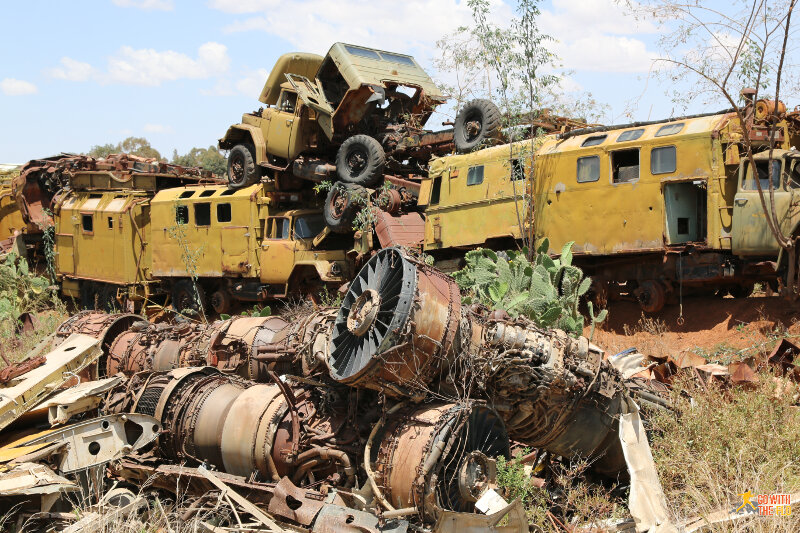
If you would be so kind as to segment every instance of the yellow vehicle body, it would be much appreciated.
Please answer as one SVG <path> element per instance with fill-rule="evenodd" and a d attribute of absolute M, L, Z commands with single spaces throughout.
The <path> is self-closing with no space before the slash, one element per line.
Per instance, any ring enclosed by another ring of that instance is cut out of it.
<path fill-rule="evenodd" d="M 537 247 L 547 238 L 551 255 L 559 254 L 565 244 L 574 241 L 575 260 L 597 279 L 627 285 L 628 289 L 649 293 L 638 298 L 663 305 L 664 297 L 685 285 L 703 286 L 708 283 L 726 287 L 747 287 L 760 280 L 776 280 L 780 248 L 769 228 L 747 160 L 738 152 L 743 133 L 735 113 L 720 113 L 629 126 L 588 128 L 567 134 L 546 136 L 533 145 L 528 141 L 488 148 L 470 154 L 445 157 L 431 162 L 429 177 L 422 184 L 419 204 L 427 206 L 423 247 L 439 261 L 460 257 L 453 251 L 479 247 L 510 248 L 524 236 Z M 780 123 L 772 154 L 776 170 L 773 195 L 782 230 L 789 236 L 800 233 L 796 192 L 800 190 L 800 152 L 788 150 L 792 132 L 785 121 Z M 766 174 L 769 162 L 767 126 L 758 125 L 750 130 L 762 183 L 769 196 Z M 639 282 L 647 284 L 645 289 L 637 289 Z"/>
<path fill-rule="evenodd" d="M 478 246 L 490 246 L 492 242 L 521 239 L 522 234 L 520 223 L 524 225 L 529 207 L 524 205 L 522 199 L 526 184 L 524 177 L 530 168 L 530 143 L 494 147 L 468 154 L 449 156 L 433 160 L 430 166 L 429 177 L 422 182 L 418 205 L 425 208 L 426 216 L 424 247 L 425 251 L 471 248 Z"/>
<path fill-rule="evenodd" d="M 261 186 L 252 186 L 238 191 L 221 186 L 192 186 L 166 189 L 156 193 L 151 202 L 152 275 L 159 278 L 196 277 L 258 277 L 257 244 L 259 240 L 259 200 L 266 201 L 260 196 Z"/>
<path fill-rule="evenodd" d="M 257 301 L 293 294 L 303 294 L 324 284 L 342 284 L 353 274 L 352 256 L 347 256 L 354 248 L 353 237 L 331 233 L 326 227 L 320 209 L 288 210 L 273 207 L 271 198 L 260 184 L 237 190 L 217 185 L 180 186 L 160 190 L 70 191 L 57 199 L 55 213 L 55 264 L 64 294 L 80 298 L 83 304 L 135 308 L 152 296 L 181 293 L 190 279 L 196 280 L 203 291 L 227 306 L 234 300 Z"/>
<path fill-rule="evenodd" d="M 575 136 L 562 141 L 554 136 L 547 138 L 537 155 L 533 183 L 535 203 L 537 242 L 549 238 L 551 253 L 558 253 L 566 242 L 575 241 L 574 252 L 579 254 L 605 255 L 628 252 L 661 251 L 664 246 L 696 242 L 713 249 L 729 249 L 735 180 L 727 180 L 721 139 L 714 135 L 728 119 L 727 114 Z M 658 158 L 666 151 L 675 154 L 674 165 L 664 166 Z M 580 182 L 577 173 L 579 164 L 583 168 L 596 164 Z M 626 132 L 639 138 L 619 141 Z M 694 208 L 681 204 L 681 199 L 694 202 Z M 697 212 L 697 203 L 705 204 L 704 213 Z M 677 219 L 687 219 L 689 223 L 681 221 L 681 228 L 677 228 Z M 588 146 L 597 140 L 604 137 L 599 144 Z"/>
<path fill-rule="evenodd" d="M 26 226 L 12 191 L 11 181 L 15 176 L 19 175 L 19 167 L 11 165 L 0 165 L 0 241 L 6 240 L 13 236 L 17 232 L 25 232 Z"/>
<path fill-rule="evenodd" d="M 420 204 L 426 207 L 425 250 L 472 248 L 503 237 L 518 239 L 531 228 L 531 216 L 535 213 L 535 243 L 548 239 L 551 253 L 558 253 L 567 242 L 574 241 L 574 253 L 601 256 L 621 253 L 662 251 L 667 246 L 692 244 L 714 250 L 732 250 L 739 255 L 778 252 L 774 239 L 768 250 L 763 247 L 748 249 L 743 240 L 734 237 L 735 198 L 758 191 L 741 192 L 740 168 L 747 171 L 737 150 L 730 149 L 741 133 L 729 113 L 575 135 L 564 139 L 552 134 L 532 148 L 527 141 L 434 160 L 420 193 Z M 534 206 L 523 205 L 523 193 L 532 194 Z M 795 153 L 777 149 L 774 157 L 789 157 Z M 778 211 L 787 212 L 789 204 L 783 199 Z M 783 217 L 787 230 L 794 219 Z M 758 218 L 764 214 L 756 211 L 747 216 Z M 794 164 L 787 163 L 786 172 L 794 171 Z M 535 161 L 531 172 L 531 151 Z"/>
<path fill-rule="evenodd" d="M 79 296 L 77 280 L 85 280 L 127 288 L 133 291 L 153 281 L 150 269 L 152 248 L 149 244 L 151 227 L 149 223 L 149 198 L 146 193 L 134 191 L 108 191 L 104 192 L 76 191 L 61 198 L 56 202 L 54 213 L 55 235 L 55 265 L 57 274 L 63 281 L 64 292 L 72 296 Z"/>

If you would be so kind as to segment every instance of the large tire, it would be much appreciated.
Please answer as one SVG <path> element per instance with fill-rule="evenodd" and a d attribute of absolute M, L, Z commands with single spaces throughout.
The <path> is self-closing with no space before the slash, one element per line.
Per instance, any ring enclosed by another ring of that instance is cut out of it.
<path fill-rule="evenodd" d="M 366 187 L 377 185 L 382 180 L 386 156 L 383 148 L 377 140 L 366 135 L 360 134 L 351 137 L 344 141 L 337 152 L 336 164 L 338 176 L 342 181 Z"/>
<path fill-rule="evenodd" d="M 258 182 L 260 178 L 260 172 L 255 162 L 254 153 L 254 146 L 250 144 L 238 144 L 232 148 L 228 158 L 227 166 L 228 184 L 230 189 L 240 189 L 249 186 Z"/>
<path fill-rule="evenodd" d="M 197 292 L 195 292 L 194 283 L 188 279 L 183 279 L 174 283 L 172 289 L 172 305 L 174 310 L 179 313 L 183 313 L 189 311 L 194 313 L 199 316 L 205 312 L 206 304 L 205 292 L 199 282 L 197 285 Z"/>
<path fill-rule="evenodd" d="M 750 297 L 754 293 L 755 287 L 755 283 L 744 283 L 746 284 L 734 285 L 728 288 L 728 293 L 734 298 L 746 298 Z"/>
<path fill-rule="evenodd" d="M 353 230 L 353 222 L 358 211 L 365 206 L 367 193 L 365 188 L 354 184 L 338 182 L 334 184 L 327 196 L 323 210 L 324 218 L 326 223 L 331 230 L 336 233 L 351 233 Z"/>
<path fill-rule="evenodd" d="M 501 127 L 501 113 L 494 103 L 486 99 L 476 99 L 467 103 L 458 113 L 454 127 L 454 141 L 457 152 L 471 152 L 487 140 L 499 138 Z"/>

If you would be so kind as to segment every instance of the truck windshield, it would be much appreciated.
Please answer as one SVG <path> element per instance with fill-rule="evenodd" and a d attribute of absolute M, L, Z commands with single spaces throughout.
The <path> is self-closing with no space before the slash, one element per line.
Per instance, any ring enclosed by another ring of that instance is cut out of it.
<path fill-rule="evenodd" d="M 294 237 L 297 239 L 311 239 L 317 236 L 325 227 L 325 223 L 322 215 L 307 215 L 298 217 L 295 220 Z"/>
<path fill-rule="evenodd" d="M 758 172 L 760 185 L 762 190 L 769 190 L 769 180 L 768 161 L 756 161 L 756 167 Z M 781 174 L 781 160 L 772 160 L 772 176 L 773 188 L 776 189 L 780 186 Z M 748 167 L 747 177 L 743 185 L 743 189 L 748 190 L 758 190 L 758 186 L 752 176 L 752 173 Z"/>

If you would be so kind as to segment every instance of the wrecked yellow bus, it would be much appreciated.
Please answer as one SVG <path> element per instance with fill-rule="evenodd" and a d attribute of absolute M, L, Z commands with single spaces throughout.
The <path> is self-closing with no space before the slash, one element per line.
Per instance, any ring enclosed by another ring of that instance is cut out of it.
<path fill-rule="evenodd" d="M 767 192 L 772 165 L 775 206 L 784 235 L 795 235 L 800 217 L 796 205 L 796 192 L 800 184 L 800 152 L 791 149 L 798 135 L 790 120 L 782 120 L 770 144 L 767 110 L 776 108 L 771 102 L 757 103 L 749 128 L 742 128 L 734 111 L 619 126 L 585 128 L 548 136 L 531 145 L 530 141 L 492 147 L 469 154 L 445 157 L 432 162 L 429 176 L 421 186 L 420 203 L 426 207 L 423 249 L 440 264 L 457 269 L 463 250 L 477 247 L 508 248 L 526 240 L 537 246 L 546 238 L 554 255 L 568 242 L 574 241 L 575 262 L 593 276 L 595 290 L 609 297 L 624 295 L 635 297 L 647 312 L 659 311 L 670 297 L 684 290 L 723 291 L 737 296 L 749 294 L 757 281 L 774 285 L 786 274 L 788 261 L 768 227 L 755 181 L 741 149 L 743 135 L 750 134 L 761 186 Z"/>

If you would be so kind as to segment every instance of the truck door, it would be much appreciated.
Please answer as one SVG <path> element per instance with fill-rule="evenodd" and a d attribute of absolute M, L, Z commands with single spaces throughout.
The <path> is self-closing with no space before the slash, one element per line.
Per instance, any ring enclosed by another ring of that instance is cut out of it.
<path fill-rule="evenodd" d="M 295 260 L 295 244 L 291 237 L 291 219 L 287 217 L 268 217 L 267 222 L 266 238 L 262 241 L 261 262 L 261 282 L 268 284 L 285 285 L 293 269 Z"/>
<path fill-rule="evenodd" d="M 756 182 L 753 176 L 749 162 L 743 161 L 740 168 L 738 189 L 734 199 L 732 238 L 732 251 L 738 255 L 774 255 L 779 251 L 779 246 L 768 225 Z M 794 189 L 786 184 L 782 176 L 783 165 L 781 160 L 758 159 L 756 163 L 759 182 L 764 193 L 764 199 L 768 208 L 770 207 L 769 185 L 770 181 L 770 166 L 772 170 L 771 175 L 774 192 L 775 209 L 784 231 L 789 227 L 791 217 L 787 217 Z"/>
<path fill-rule="evenodd" d="M 332 116 L 335 110 L 327 100 L 319 80 L 315 80 L 316 84 L 306 78 L 306 77 L 294 74 L 286 74 L 286 76 L 292 86 L 297 92 L 304 104 L 315 111 L 318 124 L 323 130 L 329 139 L 333 136 Z"/>
<path fill-rule="evenodd" d="M 268 152 L 272 155 L 286 159 L 290 158 L 290 145 L 292 141 L 293 132 L 297 130 L 295 112 L 297 101 L 297 95 L 295 92 L 283 89 L 281 92 L 277 107 L 271 115 L 269 125 L 269 130 L 267 142 Z"/>

